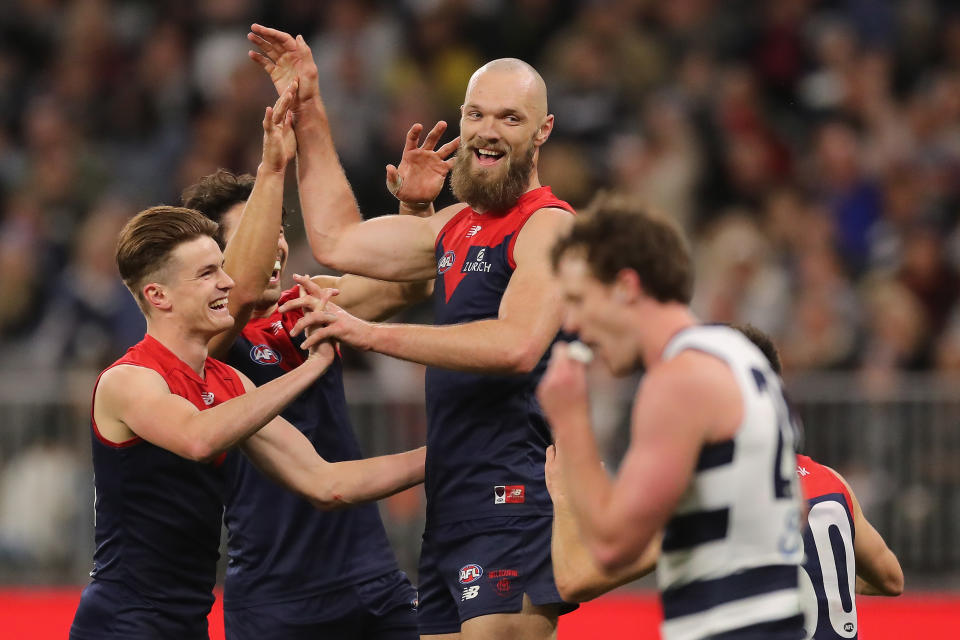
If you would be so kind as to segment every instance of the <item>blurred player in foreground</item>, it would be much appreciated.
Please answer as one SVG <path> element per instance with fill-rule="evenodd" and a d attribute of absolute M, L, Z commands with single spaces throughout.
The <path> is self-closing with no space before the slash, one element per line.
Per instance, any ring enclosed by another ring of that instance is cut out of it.
<path fill-rule="evenodd" d="M 233 282 L 222 268 L 223 257 L 216 240 L 217 225 L 195 211 L 174 207 L 156 207 L 137 214 L 121 231 L 116 260 L 122 277 L 147 318 L 147 336 L 99 376 L 93 395 L 92 440 L 96 490 L 94 567 L 75 616 L 69 637 L 79 640 L 111 638 L 208 638 L 207 618 L 212 602 L 223 504 L 227 496 L 227 480 L 222 465 L 226 449 L 239 444 L 261 470 L 321 508 L 329 509 L 384 497 L 422 481 L 424 450 L 373 459 L 330 463 L 321 458 L 302 434 L 277 414 L 326 370 L 335 358 L 332 344 L 322 344 L 311 350 L 302 365 L 259 389 L 242 373 L 206 355 L 210 338 L 234 324 L 227 306 Z M 274 141 L 291 125 L 286 110 L 291 97 L 286 92 L 264 118 L 264 132 Z"/>
<path fill-rule="evenodd" d="M 663 535 L 657 573 L 664 615 L 663 637 L 668 640 L 720 637 L 735 638 L 800 639 L 803 625 L 798 586 L 802 558 L 801 504 L 792 431 L 779 379 L 762 353 L 739 332 L 728 327 L 698 325 L 689 308 L 693 277 L 689 253 L 678 231 L 670 224 L 641 212 L 601 204 L 595 212 L 576 221 L 571 232 L 555 245 L 553 256 L 566 301 L 565 330 L 576 332 L 614 374 L 623 375 L 647 367 L 633 409 L 631 443 L 613 483 L 602 468 L 590 424 L 584 364 L 568 356 L 568 346 L 557 343 L 537 394 L 555 434 L 563 482 L 583 543 L 602 571 L 616 570 L 636 562 L 662 529 Z"/>
<path fill-rule="evenodd" d="M 356 347 L 427 365 L 426 396 L 428 420 L 427 517 L 420 562 L 420 634 L 466 638 L 546 639 L 555 636 L 557 617 L 564 606 L 553 582 L 549 540 L 553 512 L 543 475 L 544 450 L 550 441 L 549 429 L 533 395 L 546 352 L 560 326 L 560 294 L 549 264 L 549 246 L 572 223 L 572 208 L 539 183 L 537 168 L 540 147 L 547 142 L 553 127 L 542 77 L 529 65 L 517 59 L 494 60 L 476 71 L 467 86 L 460 122 L 461 140 L 456 160 L 447 158 L 459 144 L 453 140 L 433 151 L 446 125 L 434 127 L 419 148 L 420 125 L 411 128 L 400 166 L 388 169 L 391 187 L 404 209 L 430 211 L 449 171 L 454 194 L 461 202 L 426 217 L 387 215 L 364 222 L 337 158 L 310 51 L 303 39 L 256 25 L 248 37 L 261 51 L 252 53 L 280 89 L 296 75 L 301 81 L 295 128 L 299 147 L 298 170 L 302 206 L 316 211 L 307 233 L 316 260 L 344 272 L 397 281 L 436 277 L 434 326 L 365 323 L 331 304 L 319 317 L 325 325 L 304 343 L 330 336 Z M 431 167 L 418 178 L 410 171 L 413 166 Z"/>
<path fill-rule="evenodd" d="M 825 640 L 857 638 L 856 609 L 852 594 L 897 596 L 903 591 L 903 573 L 895 556 L 864 516 L 854 494 L 840 474 L 804 456 L 798 455 L 797 473 L 809 508 L 807 526 L 804 531 L 805 559 L 801 576 L 801 603 L 805 616 L 806 639 Z M 566 600 L 581 602 L 594 598 L 612 589 L 642 577 L 655 568 L 659 552 L 658 537 L 634 564 L 610 573 L 605 573 L 589 554 L 581 541 L 563 486 L 556 459 L 557 454 L 552 447 L 547 456 L 546 476 L 555 508 L 553 547 L 554 567 L 558 588 Z M 735 326 L 765 354 L 776 374 L 781 374 L 779 354 L 768 336 L 753 326 Z"/>
<path fill-rule="evenodd" d="M 416 590 L 399 570 L 376 506 L 369 504 L 331 512 L 317 511 L 308 501 L 275 485 L 238 452 L 230 451 L 224 465 L 232 486 L 225 512 L 229 560 L 224 587 L 224 617 L 227 640 L 307 639 L 406 640 L 417 637 Z M 219 224 L 220 241 L 225 245 L 224 269 L 237 282 L 228 304 L 236 325 L 211 340 L 211 352 L 261 385 L 306 362 L 300 339 L 290 337 L 290 330 L 303 316 L 303 311 L 280 312 L 280 304 L 302 297 L 298 286 L 283 292 L 281 285 L 289 249 L 282 228 L 283 166 L 261 167 L 256 178 L 220 170 L 186 189 L 183 196 L 184 206 L 199 211 Z M 329 460 L 356 460 L 363 457 L 352 428 L 344 392 L 341 359 L 337 354 L 328 370 L 295 399 L 281 414 L 303 433 L 322 457 Z M 337 288 L 339 305 L 361 318 L 381 319 L 428 296 L 433 282 L 387 283 L 350 275 L 341 277 L 319 276 L 312 279 L 320 286 Z"/>

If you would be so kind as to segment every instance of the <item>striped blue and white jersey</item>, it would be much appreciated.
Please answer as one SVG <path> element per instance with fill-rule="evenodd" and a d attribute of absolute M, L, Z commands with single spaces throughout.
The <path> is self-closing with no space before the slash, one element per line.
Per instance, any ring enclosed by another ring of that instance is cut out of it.
<path fill-rule="evenodd" d="M 744 418 L 731 440 L 702 446 L 694 475 L 665 529 L 657 576 L 664 612 L 663 634 L 664 640 L 762 638 L 772 640 L 803 637 L 798 577 L 805 552 L 800 527 L 802 502 L 795 471 L 796 461 L 793 432 L 779 377 L 773 372 L 765 356 L 740 332 L 725 326 L 697 326 L 678 333 L 667 345 L 663 359 L 670 359 L 687 350 L 701 351 L 724 361 L 733 373 L 743 397 Z"/>

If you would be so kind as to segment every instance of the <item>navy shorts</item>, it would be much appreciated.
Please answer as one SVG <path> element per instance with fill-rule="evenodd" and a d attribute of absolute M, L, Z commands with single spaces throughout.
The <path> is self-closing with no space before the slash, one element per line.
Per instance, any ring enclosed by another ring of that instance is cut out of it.
<path fill-rule="evenodd" d="M 70 640 L 165 640 L 171 638 L 187 640 L 209 640 L 207 617 L 210 607 L 201 605 L 184 611 L 178 611 L 173 607 L 164 606 L 143 596 L 136 591 L 119 583 L 95 579 L 84 590 L 69 633 Z"/>
<path fill-rule="evenodd" d="M 225 637 L 231 640 L 417 640 L 417 593 L 404 573 L 396 571 L 341 589 L 294 601 L 261 605 L 224 611 Z"/>
<path fill-rule="evenodd" d="M 522 608 L 523 594 L 527 594 L 535 605 L 560 604 L 560 613 L 570 612 L 576 607 L 563 602 L 554 584 L 551 555 L 552 517 L 496 517 L 431 527 L 424 532 L 419 569 L 419 628 L 422 635 L 458 633 L 462 622 L 482 615 L 519 612 Z"/>

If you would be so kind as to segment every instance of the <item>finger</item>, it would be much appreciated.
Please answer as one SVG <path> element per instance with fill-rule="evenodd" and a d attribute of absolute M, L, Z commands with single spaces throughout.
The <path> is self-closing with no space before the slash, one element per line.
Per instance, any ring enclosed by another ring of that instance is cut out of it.
<path fill-rule="evenodd" d="M 391 164 L 386 165 L 386 181 L 388 189 L 391 193 L 395 194 L 400 185 L 400 177 L 397 168 Z"/>
<path fill-rule="evenodd" d="M 546 459 L 547 463 L 553 462 L 556 456 L 556 449 L 555 445 L 551 444 L 546 449 Z"/>
<path fill-rule="evenodd" d="M 425 150 L 432 150 L 447 127 L 447 123 L 441 120 L 437 122 L 428 134 L 421 148 Z"/>
<path fill-rule="evenodd" d="M 451 170 L 453 169 L 456 163 L 456 159 L 457 157 L 456 155 L 451 158 L 447 160 L 444 161 L 444 164 Z"/>
<path fill-rule="evenodd" d="M 273 108 L 268 105 L 265 109 L 265 113 L 263 121 L 263 128 L 265 132 L 269 132 L 270 128 L 270 124 L 272 120 Z"/>
<path fill-rule="evenodd" d="M 293 279 L 309 294 L 318 298 L 326 297 L 328 299 L 339 294 L 339 290 L 335 288 L 324 288 L 315 282 L 308 276 L 300 274 L 294 274 Z"/>
<path fill-rule="evenodd" d="M 249 42 L 258 48 L 263 55 L 273 62 L 274 62 L 278 59 L 282 52 L 276 49 L 273 44 L 254 33 L 248 33 L 247 37 Z"/>
<path fill-rule="evenodd" d="M 296 50 L 296 43 L 293 37 L 288 33 L 255 23 L 251 27 L 251 31 L 265 40 L 271 42 L 274 46 L 291 51 Z"/>
<path fill-rule="evenodd" d="M 308 336 L 305 339 L 301 346 L 302 349 L 308 350 L 315 345 L 330 338 L 333 334 L 333 330 L 327 327 L 315 327 L 312 333 Z"/>
<path fill-rule="evenodd" d="M 277 309 L 281 313 L 285 313 L 299 309 L 304 308 L 310 309 L 316 306 L 316 299 L 310 296 L 302 296 L 286 302 Z"/>
<path fill-rule="evenodd" d="M 423 127 L 421 123 L 414 123 L 408 131 L 405 141 L 404 151 L 415 149 L 419 143 L 419 137 Z"/>
<path fill-rule="evenodd" d="M 259 52 L 248 50 L 248 56 L 262 67 L 269 75 L 276 67 L 272 60 Z"/>
<path fill-rule="evenodd" d="M 290 84 L 277 101 L 274 108 L 273 120 L 274 124 L 280 124 L 285 118 L 288 111 L 296 96 L 298 85 L 296 80 Z"/>
<path fill-rule="evenodd" d="M 298 34 L 296 38 L 296 45 L 300 52 L 308 57 L 312 57 L 312 53 L 310 48 L 305 41 L 302 35 Z"/>
<path fill-rule="evenodd" d="M 458 149 L 460 144 L 460 139 L 461 138 L 457 137 L 452 140 L 448 142 L 443 145 L 437 150 L 437 154 L 442 158 L 445 158 Z"/>

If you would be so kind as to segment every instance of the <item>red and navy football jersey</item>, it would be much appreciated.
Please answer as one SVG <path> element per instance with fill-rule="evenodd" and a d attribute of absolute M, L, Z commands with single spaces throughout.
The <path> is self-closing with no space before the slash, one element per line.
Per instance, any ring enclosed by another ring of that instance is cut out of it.
<path fill-rule="evenodd" d="M 298 599 L 365 581 L 398 568 L 376 506 L 370 503 L 332 512 L 320 512 L 306 500 L 267 479 L 238 451 L 229 452 L 225 466 L 230 487 L 225 514 L 228 536 L 228 564 L 224 589 L 224 608 L 233 609 Z M 331 462 L 358 459 L 363 457 L 351 425 L 344 393 L 341 362 L 339 355 L 327 371 L 285 408 L 281 415 L 305 434 L 322 457 Z M 226 360 L 260 386 L 303 363 L 307 354 L 301 348 L 303 334 L 293 340 L 288 333 L 303 314 L 301 310 L 251 320 L 233 345 Z M 298 297 L 298 287 L 284 292 L 279 304 Z"/>
<path fill-rule="evenodd" d="M 101 436 L 91 413 L 93 453 L 96 492 L 95 507 L 95 546 L 93 580 L 119 582 L 158 604 L 167 612 L 206 626 L 206 618 L 214 599 L 212 591 L 215 583 L 223 503 L 226 487 L 222 456 L 212 463 L 193 462 L 137 437 L 121 443 L 112 443 Z M 136 365 L 154 370 L 162 376 L 171 392 L 188 400 L 201 411 L 244 393 L 242 382 L 230 367 L 212 358 L 206 359 L 203 378 L 152 336 L 148 335 L 109 368 L 120 365 Z M 144 629 L 149 629 L 153 623 L 145 612 Z M 103 631 L 111 630 L 110 621 L 105 621 Z"/>
<path fill-rule="evenodd" d="M 534 394 L 546 364 L 546 355 L 529 375 L 487 375 L 428 367 L 426 375 L 426 399 L 428 419 L 426 472 L 427 524 L 439 524 L 495 516 L 548 515 L 553 512 L 544 481 L 544 451 L 551 442 L 550 432 Z M 437 277 L 434 295 L 434 319 L 437 326 L 497 318 L 501 300 L 516 266 L 513 253 L 518 234 L 532 214 L 543 208 L 558 208 L 573 212 L 569 204 L 555 197 L 547 186 L 524 193 L 514 207 L 504 212 L 476 213 L 469 205 L 456 214 L 439 233 L 436 242 Z"/>
<path fill-rule="evenodd" d="M 855 584 L 856 576 L 854 550 L 855 535 L 852 500 L 847 488 L 831 470 L 806 456 L 797 455 L 797 472 L 809 507 L 808 525 L 804 532 L 805 560 L 801 574 L 801 599 L 806 621 L 807 637 L 819 640 L 846 640 L 859 637 L 855 600 Z"/>

